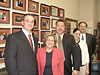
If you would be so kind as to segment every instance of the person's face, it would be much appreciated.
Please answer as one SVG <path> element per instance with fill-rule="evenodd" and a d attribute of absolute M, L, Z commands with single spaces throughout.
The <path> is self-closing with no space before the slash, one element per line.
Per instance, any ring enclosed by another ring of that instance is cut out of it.
<path fill-rule="evenodd" d="M 56 31 L 56 32 L 59 36 L 60 35 L 64 32 L 65 29 L 64 22 L 58 22 L 56 26 L 55 25 Z"/>
<path fill-rule="evenodd" d="M 78 30 L 74 33 L 73 34 L 73 35 L 75 39 L 75 40 L 79 40 L 80 38 L 80 31 Z"/>
<path fill-rule="evenodd" d="M 79 27 L 79 28 L 81 32 L 81 33 L 85 33 L 86 32 L 86 28 L 87 28 L 85 23 L 81 23 Z"/>
<path fill-rule="evenodd" d="M 47 40 L 46 41 L 46 47 L 49 48 L 53 48 L 54 44 L 54 37 L 52 36 L 48 36 Z"/>
<path fill-rule="evenodd" d="M 25 17 L 23 22 L 22 20 L 22 25 L 25 30 L 29 32 L 31 31 L 34 26 L 34 18 L 32 16 L 28 15 L 26 16 Z"/>

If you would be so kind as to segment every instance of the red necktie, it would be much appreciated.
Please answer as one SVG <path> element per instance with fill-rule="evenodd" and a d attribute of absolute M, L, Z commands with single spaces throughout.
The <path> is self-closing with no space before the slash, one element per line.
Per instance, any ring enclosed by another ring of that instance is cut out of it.
<path fill-rule="evenodd" d="M 33 45 L 31 37 L 31 34 L 28 35 L 29 39 L 29 42 L 33 50 Z"/>

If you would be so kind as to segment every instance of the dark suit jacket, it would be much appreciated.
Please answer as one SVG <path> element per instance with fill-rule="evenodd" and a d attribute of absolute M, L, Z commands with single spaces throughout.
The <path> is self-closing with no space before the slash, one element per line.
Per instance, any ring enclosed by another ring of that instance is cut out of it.
<path fill-rule="evenodd" d="M 14 33 L 8 36 L 6 43 L 5 52 L 5 63 L 8 74 L 9 75 L 37 75 L 37 63 L 36 58 L 37 46 L 38 42 L 36 37 L 34 36 L 33 36 L 35 47 L 35 52 L 34 54 L 27 38 L 23 32 L 21 29 L 21 31 Z"/>
<path fill-rule="evenodd" d="M 61 50 L 57 48 L 53 48 L 52 61 L 52 69 L 53 75 L 64 75 L 64 61 L 63 54 L 62 50 Z M 39 71 L 39 75 L 43 75 L 44 70 L 46 62 L 46 47 L 42 47 L 44 48 L 39 48 L 37 54 L 38 67 Z"/>
<path fill-rule="evenodd" d="M 79 49 L 77 49 L 75 41 L 73 36 L 64 34 L 62 42 L 63 43 L 63 47 L 65 56 L 64 69 L 65 73 L 64 71 L 64 75 L 72 75 L 72 65 L 71 54 L 73 57 L 73 64 L 74 70 L 79 70 L 80 64 L 80 59 L 79 61 L 80 57 L 80 53 Z"/>
<path fill-rule="evenodd" d="M 91 61 L 91 57 L 95 48 L 96 44 L 96 39 L 94 35 L 86 33 L 86 42 L 88 46 L 89 56 Z"/>

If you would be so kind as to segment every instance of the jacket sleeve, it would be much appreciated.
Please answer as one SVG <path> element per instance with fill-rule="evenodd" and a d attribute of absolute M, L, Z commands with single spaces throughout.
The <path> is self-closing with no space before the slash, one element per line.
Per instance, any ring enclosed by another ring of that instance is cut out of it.
<path fill-rule="evenodd" d="M 59 71 L 60 75 L 64 75 L 64 58 L 62 50 L 58 50 L 60 51 L 59 58 Z"/>
<path fill-rule="evenodd" d="M 38 74 L 40 75 L 40 55 L 39 57 L 40 54 L 39 53 L 40 49 L 38 49 L 36 57 L 37 58 L 38 66 Z"/>
<path fill-rule="evenodd" d="M 11 35 L 9 36 L 8 37 L 6 41 L 5 52 L 5 63 L 7 71 L 9 75 L 18 75 L 17 62 L 16 64 L 17 60 L 16 62 L 17 58 L 17 43 L 15 39 L 17 38 L 13 35 Z"/>
<path fill-rule="evenodd" d="M 75 41 L 73 37 L 72 38 L 72 51 L 73 63 L 74 70 L 75 70 L 79 71 L 80 69 L 80 59 L 79 61 L 80 57 L 80 53 L 79 49 L 77 49 Z"/>

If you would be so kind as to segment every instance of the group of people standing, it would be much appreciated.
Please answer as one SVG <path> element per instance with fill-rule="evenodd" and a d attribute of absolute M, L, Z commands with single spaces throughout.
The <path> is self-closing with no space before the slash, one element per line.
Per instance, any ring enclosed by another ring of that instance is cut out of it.
<path fill-rule="evenodd" d="M 22 22 L 22 30 L 20 31 L 9 35 L 6 41 L 5 54 L 5 63 L 8 74 L 9 75 L 83 75 L 87 74 L 88 75 L 90 73 L 89 69 L 89 63 L 91 62 L 91 58 L 93 51 L 95 47 L 95 43 L 96 41 L 94 36 L 90 34 L 87 34 L 86 31 L 87 26 L 86 22 L 80 22 L 79 24 L 79 28 L 75 28 L 73 32 L 73 35 L 68 35 L 64 33 L 65 29 L 64 20 L 60 19 L 56 22 L 56 28 L 55 26 L 56 32 L 56 34 L 54 34 L 50 33 L 46 35 L 45 40 L 45 47 L 39 48 L 37 48 L 38 42 L 37 38 L 32 34 L 31 30 L 33 29 L 34 25 L 34 19 L 33 15 L 27 14 L 26 14 L 23 19 Z M 73 66 L 73 70 L 72 68 Z"/>

